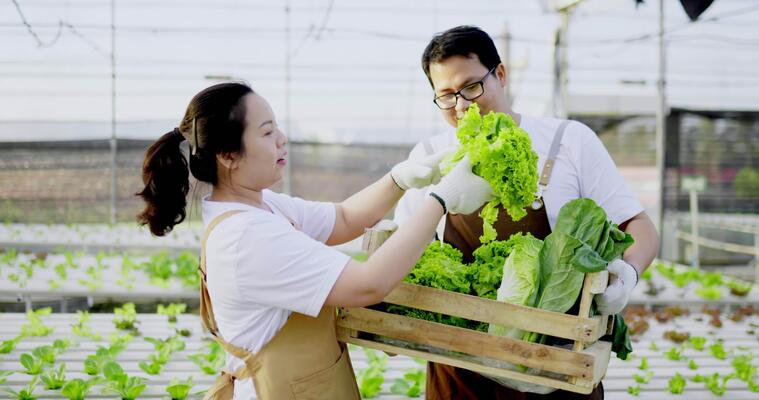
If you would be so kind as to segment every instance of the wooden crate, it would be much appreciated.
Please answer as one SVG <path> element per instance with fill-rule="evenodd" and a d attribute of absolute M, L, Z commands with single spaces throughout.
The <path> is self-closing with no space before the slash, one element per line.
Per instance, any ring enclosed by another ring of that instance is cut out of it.
<path fill-rule="evenodd" d="M 574 342 L 572 350 L 514 339 L 365 308 L 340 308 L 337 330 L 339 340 L 361 346 L 463 368 L 482 373 L 584 394 L 589 394 L 605 375 L 610 357 L 611 343 L 597 340 L 611 331 L 612 322 L 610 316 L 590 316 L 590 306 L 594 294 L 603 292 L 608 283 L 608 271 L 585 275 L 578 315 L 571 315 L 511 304 L 454 292 L 405 283 L 401 283 L 385 298 L 384 302 L 492 324 L 508 326 L 570 340 Z M 551 372 L 552 376 L 534 375 L 509 369 L 494 367 L 499 362 L 506 362 Z M 368 231 L 364 238 L 365 249 L 370 253 L 389 235 Z"/>

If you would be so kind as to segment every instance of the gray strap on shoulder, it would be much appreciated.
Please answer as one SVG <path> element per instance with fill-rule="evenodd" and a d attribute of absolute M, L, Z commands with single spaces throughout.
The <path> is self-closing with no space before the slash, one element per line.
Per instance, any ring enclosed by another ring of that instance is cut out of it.
<path fill-rule="evenodd" d="M 552 171 L 559 149 L 561 141 L 567 126 L 571 121 L 569 120 L 564 120 L 559 126 L 555 134 L 546 160 L 542 169 L 539 184 L 544 187 L 548 185 Z"/>

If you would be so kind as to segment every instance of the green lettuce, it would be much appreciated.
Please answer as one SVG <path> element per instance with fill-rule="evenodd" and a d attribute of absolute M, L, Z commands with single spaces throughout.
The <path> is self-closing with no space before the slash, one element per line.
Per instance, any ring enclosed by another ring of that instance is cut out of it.
<path fill-rule="evenodd" d="M 469 156 L 473 172 L 487 181 L 492 187 L 495 199 L 485 205 L 479 216 L 483 219 L 483 235 L 479 238 L 483 244 L 495 240 L 496 232 L 493 226 L 498 216 L 498 207 L 502 206 L 514 221 L 518 221 L 526 215 L 525 207 L 529 206 L 535 199 L 538 177 L 537 166 L 538 156 L 532 149 L 531 141 L 527 132 L 520 128 L 508 114 L 491 112 L 481 117 L 477 104 L 472 104 L 458 124 L 457 134 L 460 144 L 457 150 L 445 158 L 441 163 L 441 172 L 446 175 L 465 155 Z"/>
<path fill-rule="evenodd" d="M 543 242 L 529 234 L 525 235 L 514 235 L 509 239 L 515 241 L 512 251 L 503 265 L 502 283 L 497 291 L 497 300 L 517 305 L 531 306 L 535 303 L 540 273 L 539 255 Z M 520 339 L 525 332 L 520 329 L 490 324 L 489 332 L 496 335 Z"/>

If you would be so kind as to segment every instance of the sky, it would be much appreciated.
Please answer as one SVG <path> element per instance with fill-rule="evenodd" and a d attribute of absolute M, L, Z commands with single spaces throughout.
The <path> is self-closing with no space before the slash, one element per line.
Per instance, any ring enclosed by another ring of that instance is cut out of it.
<path fill-rule="evenodd" d="M 111 42 L 111 0 L 1 0 L 0 5 L 0 124 L 42 123 L 50 136 L 70 137 L 70 131 L 54 129 L 60 121 L 92 123 L 95 131 L 108 138 L 112 114 L 111 81 L 111 51 L 115 53 L 116 77 L 115 117 L 118 123 L 141 126 L 140 136 L 156 138 L 180 121 L 187 103 L 196 92 L 226 77 L 246 80 L 269 101 L 291 139 L 348 142 L 410 143 L 448 128 L 432 101 L 432 91 L 420 67 L 420 54 L 434 33 L 462 24 L 478 25 L 493 36 L 500 50 L 506 28 L 510 35 L 511 90 L 516 111 L 534 115 L 551 115 L 553 36 L 559 22 L 558 15 L 538 0 L 449 1 L 245 0 L 114 0 L 115 46 Z M 667 36 L 667 97 L 669 106 L 704 109 L 759 110 L 759 2 L 752 0 L 716 0 L 696 23 L 690 23 L 678 0 L 667 0 L 665 9 Z M 570 97 L 635 97 L 654 108 L 656 103 L 658 2 L 650 0 L 636 8 L 634 0 L 584 0 L 575 10 L 568 25 L 569 87 Z"/>

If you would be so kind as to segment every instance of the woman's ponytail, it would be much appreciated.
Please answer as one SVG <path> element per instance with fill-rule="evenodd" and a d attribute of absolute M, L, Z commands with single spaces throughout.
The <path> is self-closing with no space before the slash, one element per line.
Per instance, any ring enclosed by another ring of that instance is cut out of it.
<path fill-rule="evenodd" d="M 170 232 L 174 226 L 182 222 L 186 216 L 187 195 L 189 190 L 189 172 L 188 163 L 180 148 L 181 143 L 185 138 L 177 127 L 172 131 L 163 135 L 147 150 L 142 171 L 142 177 L 145 188 L 136 195 L 143 198 L 146 203 L 146 207 L 137 217 L 140 225 L 148 225 L 152 234 L 156 236 L 163 236 Z"/>

